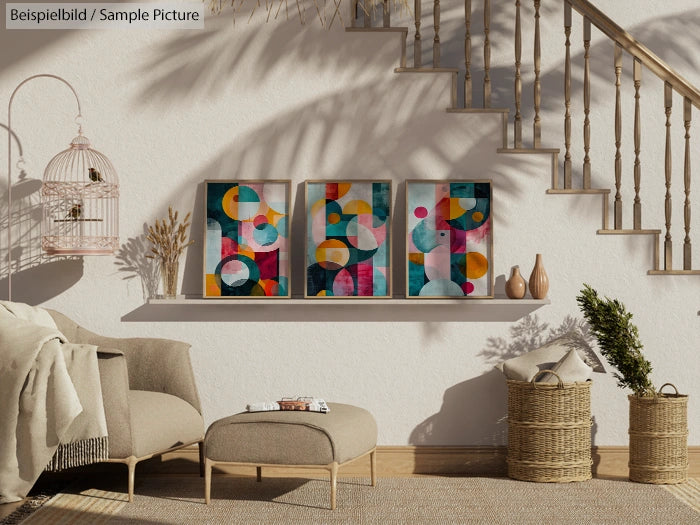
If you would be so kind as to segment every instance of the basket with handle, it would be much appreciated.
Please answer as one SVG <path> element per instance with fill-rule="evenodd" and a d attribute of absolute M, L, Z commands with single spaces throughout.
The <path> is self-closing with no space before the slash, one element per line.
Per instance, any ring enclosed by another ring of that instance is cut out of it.
<path fill-rule="evenodd" d="M 687 481 L 688 462 L 687 435 L 688 437 L 687 408 L 688 395 L 679 394 L 675 385 L 666 382 L 654 396 L 628 396 L 630 404 L 629 421 L 629 480 L 637 482 L 659 484 L 673 484 Z M 674 387 L 675 393 L 661 393 L 666 386 Z"/>
<path fill-rule="evenodd" d="M 549 370 L 541 370 L 529 381 L 508 380 L 508 450 L 507 454 L 508 476 L 514 479 L 539 482 L 562 482 L 583 481 L 591 478 L 591 434 L 590 381 L 570 383 L 564 383 L 556 372 Z M 556 384 L 537 382 L 539 375 L 549 372 L 558 379 Z"/>

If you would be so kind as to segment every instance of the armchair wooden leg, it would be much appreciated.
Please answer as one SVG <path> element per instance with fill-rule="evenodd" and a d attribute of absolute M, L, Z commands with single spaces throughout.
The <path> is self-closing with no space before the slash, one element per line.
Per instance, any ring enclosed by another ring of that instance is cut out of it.
<path fill-rule="evenodd" d="M 262 467 L 258 466 L 257 468 L 256 466 L 256 472 L 257 482 L 261 482 L 262 480 Z"/>
<path fill-rule="evenodd" d="M 128 501 L 129 503 L 133 502 L 134 489 L 135 479 L 135 471 L 136 465 L 138 461 L 134 456 L 130 456 L 127 461 L 128 473 Z"/>
<path fill-rule="evenodd" d="M 371 478 L 371 486 L 376 486 L 376 449 L 374 449 L 370 454 L 370 458 Z"/>
<path fill-rule="evenodd" d="M 205 458 L 204 463 L 204 468 L 205 490 L 205 504 L 209 505 L 210 503 L 211 482 L 212 472 L 212 462 L 209 458 Z"/>
<path fill-rule="evenodd" d="M 336 510 L 336 502 L 337 482 L 338 462 L 333 462 L 330 467 L 330 481 L 331 489 L 330 504 L 331 510 Z"/>
<path fill-rule="evenodd" d="M 199 454 L 199 463 L 200 477 L 204 477 L 204 444 L 203 440 L 198 442 Z"/>

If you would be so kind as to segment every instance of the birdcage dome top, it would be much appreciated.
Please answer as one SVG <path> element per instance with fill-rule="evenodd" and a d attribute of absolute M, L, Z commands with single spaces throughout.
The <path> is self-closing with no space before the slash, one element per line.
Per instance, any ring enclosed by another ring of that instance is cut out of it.
<path fill-rule="evenodd" d="M 98 183 L 117 187 L 119 183 L 115 168 L 106 156 L 93 148 L 89 139 L 81 133 L 72 140 L 68 149 L 62 151 L 53 157 L 46 167 L 43 178 L 44 182 L 56 182 L 88 184 Z"/>
<path fill-rule="evenodd" d="M 90 148 L 91 144 L 89 139 L 81 133 L 72 140 L 70 145 L 71 149 L 86 149 Z"/>

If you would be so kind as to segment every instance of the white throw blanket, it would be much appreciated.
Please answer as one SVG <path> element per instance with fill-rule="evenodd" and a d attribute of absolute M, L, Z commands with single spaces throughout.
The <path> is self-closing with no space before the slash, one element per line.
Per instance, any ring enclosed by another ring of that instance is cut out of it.
<path fill-rule="evenodd" d="M 0 418 L 0 503 L 17 501 L 24 498 L 46 466 L 57 468 L 104 460 L 107 456 L 107 431 L 97 365 L 97 346 L 69 344 L 45 310 L 18 303 L 0 301 Z M 88 449 L 88 453 L 79 454 L 76 461 L 75 450 Z M 54 457 L 61 444 L 63 454 Z"/>

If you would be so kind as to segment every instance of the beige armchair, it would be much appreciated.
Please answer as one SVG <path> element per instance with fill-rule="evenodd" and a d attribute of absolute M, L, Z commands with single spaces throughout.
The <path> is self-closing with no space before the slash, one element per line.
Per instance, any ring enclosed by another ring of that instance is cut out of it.
<path fill-rule="evenodd" d="M 128 492 L 129 502 L 133 500 L 135 469 L 137 462 L 197 443 L 200 454 L 200 472 L 203 476 L 203 449 L 204 427 L 199 398 L 194 380 L 189 354 L 190 345 L 173 340 L 149 338 L 109 338 L 90 332 L 59 312 L 48 310 L 60 330 L 71 343 L 98 345 L 98 360 L 109 442 L 109 462 L 125 463 L 128 468 Z"/>

